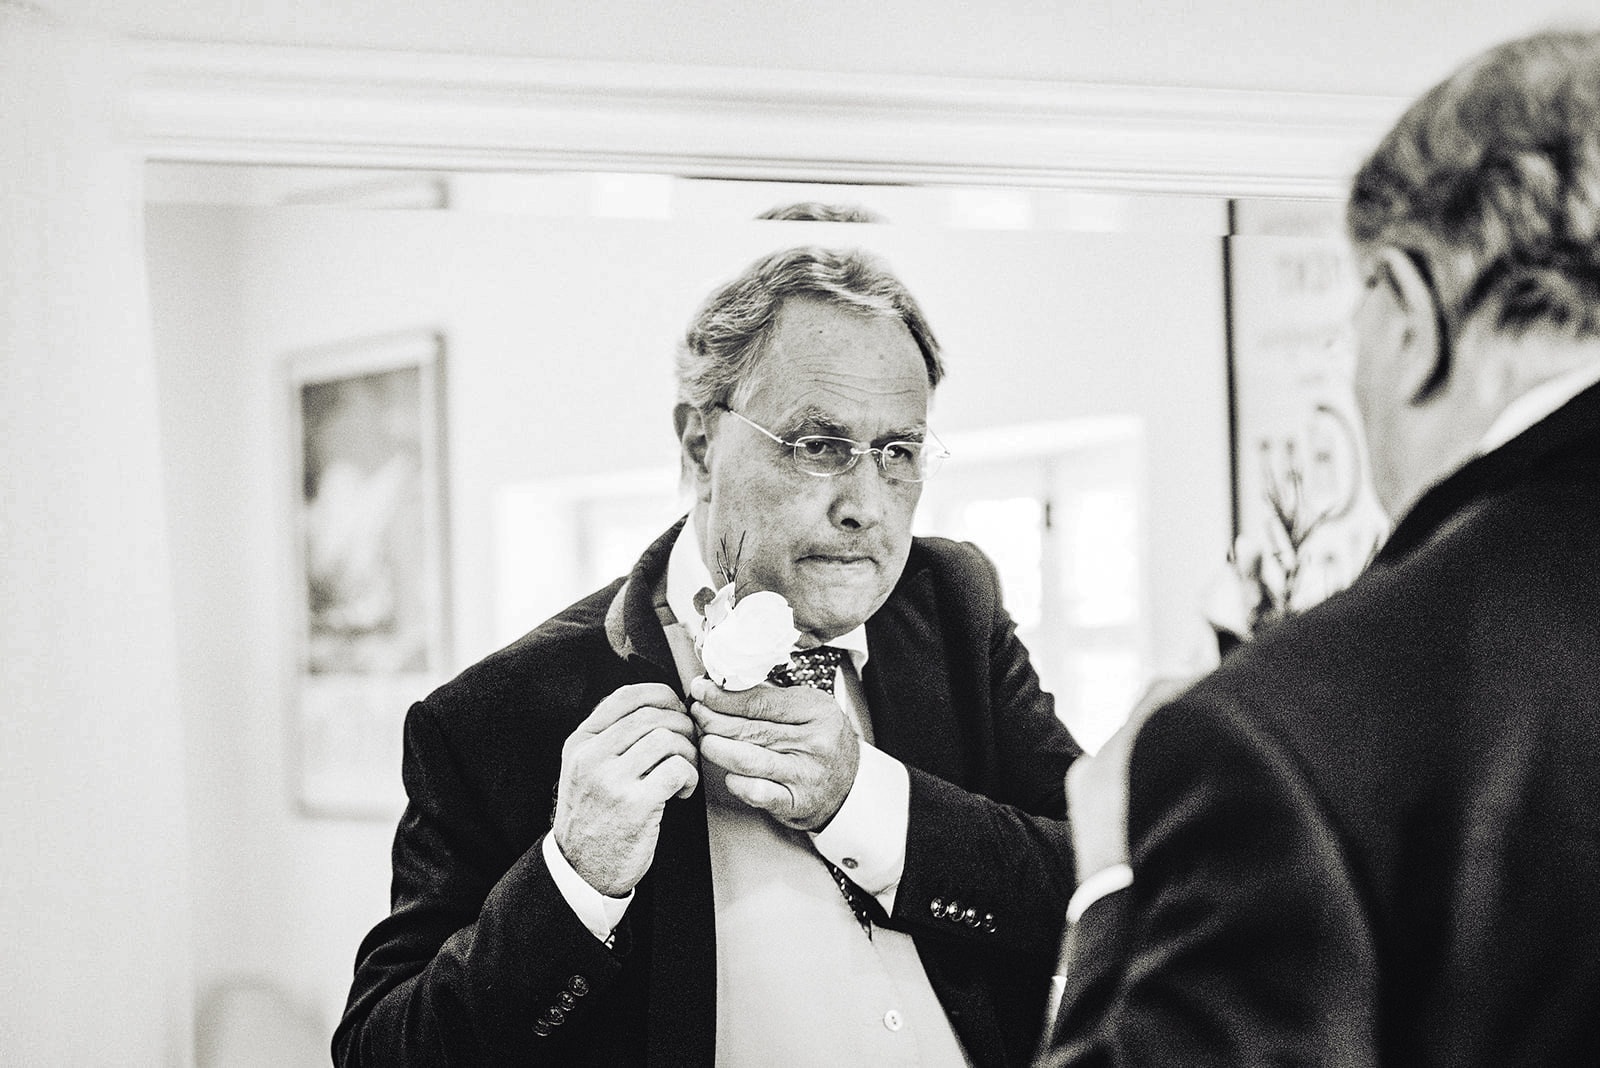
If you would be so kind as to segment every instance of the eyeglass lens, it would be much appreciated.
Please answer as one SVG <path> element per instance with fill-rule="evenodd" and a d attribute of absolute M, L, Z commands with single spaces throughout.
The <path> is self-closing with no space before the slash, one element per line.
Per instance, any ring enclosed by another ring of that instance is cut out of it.
<path fill-rule="evenodd" d="M 805 436 L 793 442 L 793 453 L 797 464 L 808 473 L 831 475 L 847 470 L 863 454 L 853 440 L 822 436 Z M 928 451 L 922 442 L 890 442 L 881 447 L 867 450 L 886 475 L 899 481 L 920 481 L 927 478 L 938 461 L 938 454 Z"/>

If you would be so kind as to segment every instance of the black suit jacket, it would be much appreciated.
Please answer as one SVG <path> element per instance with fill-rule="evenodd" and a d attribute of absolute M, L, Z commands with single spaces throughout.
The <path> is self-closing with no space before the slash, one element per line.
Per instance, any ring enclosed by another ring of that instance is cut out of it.
<path fill-rule="evenodd" d="M 682 691 L 651 597 L 665 566 L 677 526 L 649 548 L 629 578 L 596 593 L 467 671 L 409 710 L 403 773 L 410 800 L 393 845 L 392 913 L 362 943 L 348 1007 L 333 1040 L 336 1063 L 369 1068 L 442 1064 L 712 1065 L 715 1033 L 715 930 L 703 792 L 666 804 L 656 856 L 609 951 L 580 923 L 553 884 L 538 844 L 549 829 L 563 741 L 602 699 L 623 684 L 655 680 Z M 930 980 L 968 1052 L 979 1065 L 1024 1064 L 1035 1044 L 1073 872 L 1062 775 L 1079 750 L 1058 721 L 1002 606 L 993 569 L 975 549 L 947 541 L 917 539 L 896 589 L 867 625 L 871 656 L 862 677 L 878 747 L 910 767 L 911 801 L 906 863 L 890 925 L 911 932 Z M 542 1037 L 533 1024 L 550 1006 L 562 1006 L 561 1022 Z"/>
<path fill-rule="evenodd" d="M 1372 566 L 1348 591 L 1232 653 L 1218 670 L 1151 718 L 1136 738 L 1131 756 L 1129 826 L 1134 885 L 1092 907 L 1069 934 L 1069 985 L 1049 1065 L 1386 1065 L 1463 1068 L 1600 1063 L 1600 388 L 1596 386 L 1508 444 L 1472 461 L 1428 492 L 1400 523 Z"/>

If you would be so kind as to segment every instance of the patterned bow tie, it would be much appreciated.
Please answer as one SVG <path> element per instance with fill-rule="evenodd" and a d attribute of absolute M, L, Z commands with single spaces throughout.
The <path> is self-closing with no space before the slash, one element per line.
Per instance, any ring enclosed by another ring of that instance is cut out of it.
<path fill-rule="evenodd" d="M 819 689 L 830 694 L 834 693 L 836 673 L 844 661 L 846 654 L 839 648 L 823 645 L 793 653 L 787 666 L 775 668 L 769 676 L 769 681 L 784 687 L 800 685 Z"/>
<path fill-rule="evenodd" d="M 836 675 L 846 656 L 843 650 L 829 645 L 793 652 L 789 665 L 773 669 L 768 680 L 779 686 L 809 686 L 830 694 L 834 693 Z M 872 939 L 872 916 L 868 906 L 866 893 L 854 884 L 842 870 L 824 857 L 820 857 L 830 873 L 849 907 L 868 938 Z"/>

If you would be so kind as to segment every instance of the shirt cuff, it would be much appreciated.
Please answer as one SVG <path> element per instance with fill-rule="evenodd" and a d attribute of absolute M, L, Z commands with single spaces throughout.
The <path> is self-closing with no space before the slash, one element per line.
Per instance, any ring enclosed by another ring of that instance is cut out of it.
<path fill-rule="evenodd" d="M 1133 874 L 1131 867 L 1124 863 L 1105 868 L 1087 877 L 1077 888 L 1069 900 L 1066 916 L 1068 924 L 1077 923 L 1091 905 L 1110 894 L 1132 886 Z"/>
<path fill-rule="evenodd" d="M 541 845 L 546 865 L 557 888 L 569 906 L 586 928 L 599 940 L 608 944 L 616 927 L 621 921 L 634 896 L 631 890 L 625 897 L 615 898 L 602 894 L 575 872 L 556 844 L 553 833 L 547 833 Z"/>
<path fill-rule="evenodd" d="M 860 760 L 856 778 L 841 808 L 822 831 L 812 833 L 813 842 L 819 853 L 842 870 L 856 884 L 874 896 L 887 912 L 892 912 L 897 889 L 903 875 L 909 819 L 910 777 L 904 764 L 863 741 L 860 746 Z"/>

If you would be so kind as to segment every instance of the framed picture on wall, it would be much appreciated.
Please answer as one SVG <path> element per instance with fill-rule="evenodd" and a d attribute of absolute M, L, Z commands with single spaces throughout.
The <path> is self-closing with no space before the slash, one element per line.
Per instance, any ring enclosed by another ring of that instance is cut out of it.
<path fill-rule="evenodd" d="M 294 498 L 296 670 L 292 740 L 293 794 L 307 814 L 391 818 L 405 803 L 399 775 L 404 715 L 409 705 L 442 681 L 447 661 L 443 425 L 444 344 L 440 333 L 419 330 L 293 353 L 288 360 L 292 389 L 291 411 L 297 467 Z"/>
<path fill-rule="evenodd" d="M 1349 584 L 1369 560 L 1388 524 L 1370 488 L 1363 436 L 1351 386 L 1355 353 L 1349 317 L 1356 298 L 1355 268 L 1336 202 L 1234 201 L 1227 257 L 1230 378 L 1232 384 L 1235 529 L 1242 555 L 1267 553 L 1266 586 L 1291 586 L 1290 609 L 1300 611 Z M 1285 578 L 1284 560 L 1297 570 Z M 1289 527 L 1295 528 L 1295 545 L 1289 545 Z"/>

